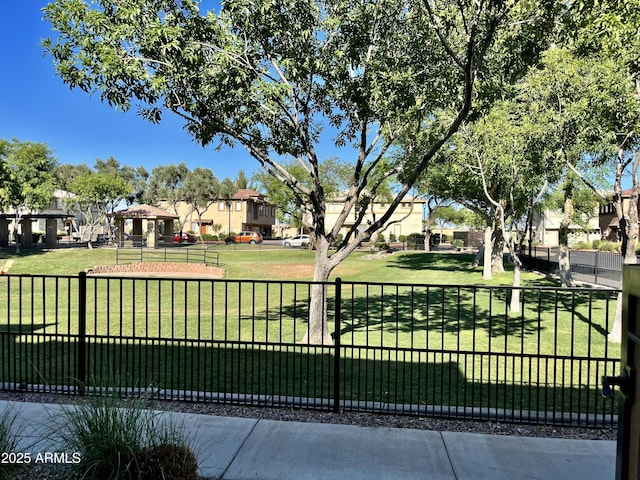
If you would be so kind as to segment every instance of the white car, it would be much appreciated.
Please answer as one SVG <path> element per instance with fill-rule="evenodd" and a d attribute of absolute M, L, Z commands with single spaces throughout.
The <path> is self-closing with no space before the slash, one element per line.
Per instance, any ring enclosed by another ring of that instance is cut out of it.
<path fill-rule="evenodd" d="M 282 245 L 285 247 L 300 247 L 307 246 L 310 242 L 310 236 L 305 234 L 301 234 L 303 235 L 298 235 L 291 238 L 287 238 L 282 241 Z"/>

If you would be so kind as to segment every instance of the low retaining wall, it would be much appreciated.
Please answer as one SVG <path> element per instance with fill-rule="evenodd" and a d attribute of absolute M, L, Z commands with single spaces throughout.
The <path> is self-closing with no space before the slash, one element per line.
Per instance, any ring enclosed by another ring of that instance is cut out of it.
<path fill-rule="evenodd" d="M 140 262 L 123 265 L 100 265 L 86 270 L 87 274 L 92 275 L 99 275 L 106 274 L 111 275 L 139 273 L 165 274 L 179 274 L 206 275 L 218 278 L 223 278 L 225 272 L 223 268 L 210 266 L 200 263 L 170 262 Z"/>

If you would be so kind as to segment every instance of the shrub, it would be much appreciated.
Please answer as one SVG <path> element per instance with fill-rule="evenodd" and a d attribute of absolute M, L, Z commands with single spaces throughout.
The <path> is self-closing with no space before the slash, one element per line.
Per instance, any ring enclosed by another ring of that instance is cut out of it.
<path fill-rule="evenodd" d="M 580 241 L 573 244 L 572 249 L 581 250 L 589 250 L 591 247 L 591 245 L 586 242 L 582 241 Z"/>
<path fill-rule="evenodd" d="M 196 478 L 197 465 L 184 437 L 175 426 L 161 418 L 161 414 L 144 409 L 142 400 L 129 401 L 125 407 L 116 397 L 105 394 L 85 404 L 76 406 L 65 406 L 61 417 L 54 420 L 63 421 L 63 425 L 53 426 L 60 432 L 63 450 L 79 453 L 80 462 L 69 466 L 67 478 L 100 479 L 115 479 L 138 480 L 150 478 L 182 478 L 187 480 Z M 171 450 L 171 456 L 159 459 L 160 455 L 167 454 Z M 170 475 L 164 472 L 165 467 L 171 471 Z"/>
<path fill-rule="evenodd" d="M 459 249 L 464 247 L 464 241 L 461 239 L 453 239 L 451 243 L 453 248 L 457 248 Z"/>
<path fill-rule="evenodd" d="M 0 415 L 0 451 L 4 453 L 18 452 L 18 440 L 16 435 L 13 430 L 15 415 L 12 415 L 7 407 Z M 17 469 L 17 463 L 0 463 L 0 480 L 10 480 L 15 478 L 14 474 Z"/>
<path fill-rule="evenodd" d="M 599 245 L 598 250 L 608 252 L 612 252 L 616 253 L 621 251 L 621 242 L 601 241 Z"/>
<path fill-rule="evenodd" d="M 218 241 L 218 237 L 217 235 L 207 234 L 203 234 L 202 236 L 204 241 L 207 242 L 209 242 Z"/>
<path fill-rule="evenodd" d="M 154 480 L 158 479 L 169 480 L 197 480 L 197 462 L 195 456 L 191 450 L 183 445 L 165 444 L 161 444 L 145 448 L 141 451 L 139 464 L 141 473 L 140 478 L 144 480 Z"/>

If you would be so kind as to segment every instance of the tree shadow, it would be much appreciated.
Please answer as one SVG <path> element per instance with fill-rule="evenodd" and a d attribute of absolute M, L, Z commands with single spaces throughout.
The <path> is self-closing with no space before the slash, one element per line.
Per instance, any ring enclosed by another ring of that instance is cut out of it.
<path fill-rule="evenodd" d="M 458 254 L 444 253 L 427 252 L 423 253 L 413 253 L 409 255 L 396 255 L 388 261 L 387 268 L 397 268 L 413 270 L 463 271 L 470 269 L 475 255 L 471 254 Z"/>
<path fill-rule="evenodd" d="M 0 379 L 3 385 L 29 390 L 35 385 L 44 385 L 51 391 L 59 391 L 62 385 L 108 386 L 126 396 L 141 395 L 149 399 L 194 401 L 262 406 L 280 406 L 332 410 L 334 394 L 335 364 L 331 347 L 313 347 L 291 344 L 255 344 L 240 342 L 203 341 L 194 339 L 174 341 L 148 338 L 87 336 L 86 349 L 86 377 L 79 379 L 77 342 L 53 336 L 35 341 L 14 343 L 10 333 L 5 331 L 0 333 L 3 345 L 14 351 L 4 353 Z M 341 410 L 409 414 L 424 416 L 476 418 L 500 418 L 505 420 L 548 423 L 546 412 L 553 412 L 554 418 L 563 413 L 597 414 L 603 423 L 613 418 L 614 404 L 602 398 L 597 379 L 580 378 L 580 382 L 559 382 L 554 379 L 539 380 L 539 372 L 565 368 L 565 359 L 529 359 L 524 366 L 505 355 L 481 356 L 475 359 L 458 352 L 411 352 L 401 349 L 342 347 L 338 383 Z M 492 370 L 492 365 L 503 374 L 498 377 L 481 373 Z"/>

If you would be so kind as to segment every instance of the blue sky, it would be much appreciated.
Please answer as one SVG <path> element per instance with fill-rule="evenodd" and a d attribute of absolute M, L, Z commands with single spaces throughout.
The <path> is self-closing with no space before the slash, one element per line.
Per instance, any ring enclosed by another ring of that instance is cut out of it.
<path fill-rule="evenodd" d="M 177 117 L 167 114 L 160 125 L 153 125 L 136 115 L 134 111 L 122 113 L 84 92 L 71 90 L 55 75 L 51 58 L 44 56 L 41 40 L 52 35 L 51 25 L 42 20 L 41 8 L 49 2 L 41 0 L 18 0 L 4 3 L 0 23 L 0 63 L 2 70 L 0 77 L 0 138 L 47 143 L 60 163 L 85 163 L 92 167 L 97 158 L 115 157 L 121 164 L 133 166 L 144 165 L 149 171 L 155 166 L 184 161 L 190 168 L 209 167 L 219 179 L 226 177 L 234 178 L 242 168 L 247 176 L 261 167 L 242 148 L 216 150 L 213 146 L 204 148 L 193 142 L 183 129 Z"/>

